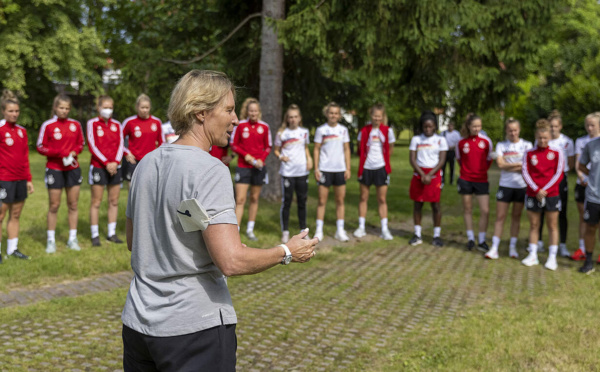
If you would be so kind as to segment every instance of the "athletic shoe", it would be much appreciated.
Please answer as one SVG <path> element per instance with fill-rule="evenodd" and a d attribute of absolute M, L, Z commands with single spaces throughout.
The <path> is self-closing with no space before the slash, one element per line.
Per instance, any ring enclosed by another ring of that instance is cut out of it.
<path fill-rule="evenodd" d="M 356 238 L 361 238 L 367 235 L 365 229 L 360 227 L 356 229 L 353 234 Z"/>
<path fill-rule="evenodd" d="M 31 259 L 30 256 L 28 256 L 24 254 L 17 249 L 13 252 L 13 253 L 8 256 L 10 257 L 14 257 L 25 260 L 29 260 Z"/>
<path fill-rule="evenodd" d="M 288 242 L 289 240 L 289 231 L 283 231 L 281 240 L 284 244 Z"/>
<path fill-rule="evenodd" d="M 2 264 L 2 256 L 0 251 L 0 264 Z"/>
<path fill-rule="evenodd" d="M 586 254 L 579 249 L 577 249 L 570 257 L 571 260 L 578 261 L 584 261 L 586 257 Z"/>
<path fill-rule="evenodd" d="M 47 241 L 46 249 L 46 253 L 51 254 L 56 252 L 56 245 L 55 241 Z"/>
<path fill-rule="evenodd" d="M 444 245 L 443 240 L 439 237 L 434 237 L 432 241 L 432 245 L 436 247 L 443 247 Z"/>
<path fill-rule="evenodd" d="M 345 230 L 338 230 L 335 235 L 335 239 L 340 241 L 345 242 L 349 241 L 349 238 Z"/>
<path fill-rule="evenodd" d="M 107 237 L 107 241 L 109 241 L 113 243 L 120 244 L 124 243 L 123 241 L 116 236 L 116 233 L 115 235 L 109 236 Z"/>
<path fill-rule="evenodd" d="M 323 236 L 323 231 L 317 231 L 313 237 L 313 238 L 317 238 L 319 241 L 319 242 L 323 241 L 324 235 Z"/>
<path fill-rule="evenodd" d="M 536 253 L 529 253 L 529 254 L 526 258 L 521 261 L 523 265 L 530 267 L 532 266 L 539 265 L 539 262 L 538 257 Z"/>
<path fill-rule="evenodd" d="M 100 239 L 98 235 L 97 237 L 95 237 L 91 238 L 92 246 L 98 247 L 101 246 Z"/>
<path fill-rule="evenodd" d="M 488 251 L 484 256 L 485 258 L 492 259 L 494 260 L 499 258 L 498 249 L 496 248 L 492 248 L 488 250 Z"/>
<path fill-rule="evenodd" d="M 470 251 L 475 247 L 475 242 L 473 240 L 469 240 L 466 246 L 467 250 Z"/>
<path fill-rule="evenodd" d="M 382 229 L 380 237 L 384 239 L 382 240 L 393 240 L 393 237 L 390 231 L 386 228 L 387 229 Z M 356 237 L 356 234 L 355 235 Z"/>
<path fill-rule="evenodd" d="M 589 275 L 593 273 L 595 270 L 593 262 L 589 261 L 591 262 L 586 261 L 582 267 L 577 270 L 581 273 L 583 273 Z"/>
<path fill-rule="evenodd" d="M 252 241 L 257 241 L 258 239 L 255 235 L 252 230 L 247 230 L 246 233 L 247 238 Z"/>
<path fill-rule="evenodd" d="M 558 268 L 557 259 L 556 261 L 556 256 L 550 255 L 549 256 L 544 266 L 548 269 L 554 271 Z"/>
<path fill-rule="evenodd" d="M 423 243 L 422 238 L 419 236 L 415 234 L 409 242 L 410 245 L 413 246 L 419 245 Z"/>
<path fill-rule="evenodd" d="M 68 248 L 75 251 L 80 251 L 81 249 L 78 243 L 78 242 L 77 238 L 73 238 L 75 239 L 68 240 L 67 245 Z"/>
<path fill-rule="evenodd" d="M 489 247 L 485 241 L 477 245 L 477 249 L 481 252 L 486 253 L 489 251 Z"/>
<path fill-rule="evenodd" d="M 566 247 L 567 246 L 559 246 L 559 255 L 562 257 L 570 257 L 570 253 Z"/>
<path fill-rule="evenodd" d="M 516 247 L 509 247 L 509 257 L 517 259 L 519 258 L 519 255 L 517 250 Z"/>

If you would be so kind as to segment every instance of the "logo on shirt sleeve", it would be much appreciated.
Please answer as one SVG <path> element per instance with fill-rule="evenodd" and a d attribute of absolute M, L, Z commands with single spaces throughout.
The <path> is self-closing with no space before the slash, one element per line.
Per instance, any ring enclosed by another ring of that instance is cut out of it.
<path fill-rule="evenodd" d="M 485 145 L 484 141 L 480 141 L 478 144 L 478 147 L 482 149 L 485 149 Z"/>
<path fill-rule="evenodd" d="M 70 131 L 75 132 L 76 132 L 77 128 L 77 126 L 73 123 L 72 122 L 69 126 Z"/>

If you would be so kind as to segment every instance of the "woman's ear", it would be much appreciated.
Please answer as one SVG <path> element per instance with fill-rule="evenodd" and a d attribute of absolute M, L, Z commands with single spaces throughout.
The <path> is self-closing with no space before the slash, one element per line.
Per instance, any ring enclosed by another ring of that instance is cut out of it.
<path fill-rule="evenodd" d="M 201 112 L 197 112 L 195 115 L 198 121 L 202 124 L 204 123 L 205 119 L 205 111 L 199 111 Z"/>

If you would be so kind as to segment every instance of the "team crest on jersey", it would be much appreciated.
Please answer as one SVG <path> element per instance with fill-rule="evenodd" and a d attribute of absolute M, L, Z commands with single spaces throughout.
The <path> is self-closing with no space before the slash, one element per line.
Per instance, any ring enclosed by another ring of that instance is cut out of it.
<path fill-rule="evenodd" d="M 247 139 L 247 137 L 248 139 L 250 135 L 249 132 L 245 131 L 242 133 L 242 137 Z"/>
<path fill-rule="evenodd" d="M 552 160 L 555 159 L 555 154 L 552 152 L 548 152 L 547 157 L 548 160 Z"/>
<path fill-rule="evenodd" d="M 48 185 L 53 185 L 55 182 L 55 180 L 52 174 L 50 174 L 49 176 L 48 174 L 47 181 Z"/>
<path fill-rule="evenodd" d="M 73 123 L 72 122 L 69 126 L 69 128 L 72 132 L 76 132 L 77 128 L 77 126 Z"/>
<path fill-rule="evenodd" d="M 19 129 L 17 132 L 19 136 L 19 137 L 24 138 L 24 136 L 22 130 Z"/>
<path fill-rule="evenodd" d="M 533 166 L 537 166 L 538 162 L 537 156 L 535 155 L 533 155 L 531 159 L 531 162 Z"/>
<path fill-rule="evenodd" d="M 140 138 L 142 134 L 141 131 L 140 127 L 138 126 L 137 125 L 134 129 L 134 133 L 135 137 Z"/>
<path fill-rule="evenodd" d="M 249 128 L 248 127 L 244 127 L 243 130 L 244 132 L 248 132 L 249 130 Z"/>
<path fill-rule="evenodd" d="M 154 132 L 158 131 L 157 130 L 157 126 L 156 124 L 152 124 L 151 126 L 151 130 Z"/>
<path fill-rule="evenodd" d="M 584 213 L 583 218 L 585 221 L 589 220 L 590 216 L 589 211 L 586 209 Z"/>
<path fill-rule="evenodd" d="M 14 142 L 14 141 L 11 137 L 7 137 L 5 140 L 6 145 L 11 146 L 13 146 Z"/>
<path fill-rule="evenodd" d="M 54 131 L 53 137 L 57 140 L 60 140 L 62 137 L 62 135 L 59 128 L 55 128 Z"/>
<path fill-rule="evenodd" d="M 482 149 L 486 148 L 485 147 L 485 143 L 482 141 L 481 141 L 478 143 L 478 147 Z"/>
<path fill-rule="evenodd" d="M 260 134 L 263 134 L 264 132 L 264 128 L 263 130 L 262 126 L 260 126 L 257 128 L 257 132 Z"/>
<path fill-rule="evenodd" d="M 534 206 L 534 202 L 533 198 L 527 198 L 527 207 L 529 208 L 533 208 Z"/>
<path fill-rule="evenodd" d="M 116 125 L 115 124 L 111 124 L 110 129 L 111 131 L 116 132 L 118 131 L 116 130 L 118 130 Z"/>
<path fill-rule="evenodd" d="M 101 176 L 99 172 L 96 172 L 93 174 L 93 178 L 94 182 L 100 182 L 101 178 Z"/>
<path fill-rule="evenodd" d="M 0 188 L 0 199 L 5 199 L 7 196 L 7 192 L 4 188 Z"/>
<path fill-rule="evenodd" d="M 102 128 L 98 127 L 97 130 L 97 136 L 99 137 L 103 137 L 104 135 L 104 130 L 103 132 Z"/>
<path fill-rule="evenodd" d="M 463 148 L 463 153 L 467 154 L 468 153 L 470 152 L 470 147 L 468 143 L 465 143 L 464 147 Z"/>
<path fill-rule="evenodd" d="M 496 193 L 497 199 L 501 199 L 505 196 L 504 195 L 502 190 L 498 190 L 497 195 Z"/>
<path fill-rule="evenodd" d="M 288 179 L 287 178 L 284 182 L 284 188 L 286 188 L 290 187 L 290 183 Z"/>

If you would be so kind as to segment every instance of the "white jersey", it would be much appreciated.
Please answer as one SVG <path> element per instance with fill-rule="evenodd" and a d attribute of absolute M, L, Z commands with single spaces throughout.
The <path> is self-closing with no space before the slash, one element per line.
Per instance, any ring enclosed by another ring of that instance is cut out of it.
<path fill-rule="evenodd" d="M 318 127 L 315 133 L 314 142 L 321 144 L 319 159 L 319 170 L 325 172 L 342 172 L 346 171 L 345 157 L 344 152 L 344 144 L 350 142 L 349 135 L 347 128 L 339 123 L 332 127 L 326 123 Z"/>
<path fill-rule="evenodd" d="M 575 150 L 573 141 L 567 136 L 561 134 L 557 139 L 551 139 L 549 142 L 549 146 L 561 149 L 565 157 L 565 163 L 564 172 L 569 172 L 568 160 L 567 158 L 575 155 Z"/>
<path fill-rule="evenodd" d="M 514 143 L 507 140 L 497 143 L 495 151 L 497 155 L 502 157 L 504 161 L 509 164 L 521 164 L 525 154 L 528 150 L 533 148 L 533 144 L 531 142 L 521 139 L 518 142 Z M 501 170 L 499 185 L 503 187 L 512 188 L 526 188 L 527 186 L 523 178 L 521 171 L 511 171 Z"/>
<path fill-rule="evenodd" d="M 443 151 L 448 151 L 448 146 L 445 138 L 437 134 L 427 137 L 423 134 L 412 137 L 409 147 L 409 150 L 416 151 L 416 159 L 417 165 L 421 168 L 429 168 L 427 169 L 435 168 L 439 162 L 439 153 Z"/>
<path fill-rule="evenodd" d="M 450 131 L 447 130 L 442 133 L 442 136 L 446 139 L 449 149 L 451 148 L 455 148 L 458 143 L 462 138 L 459 131 L 456 130 Z"/>
<path fill-rule="evenodd" d="M 281 148 L 281 155 L 285 156 L 290 159 L 286 162 L 281 162 L 280 170 L 279 173 L 284 177 L 298 177 L 305 176 L 309 174 L 307 167 L 306 147 L 309 143 L 309 131 L 305 128 L 299 127 L 293 130 L 287 128 L 282 131 L 277 133 L 274 145 Z"/>
<path fill-rule="evenodd" d="M 175 134 L 175 131 L 172 126 L 170 122 L 171 121 L 165 122 L 167 123 L 162 124 L 162 131 L 165 139 L 165 143 L 169 143 L 168 144 L 172 143 L 177 140 L 179 136 Z"/>
<path fill-rule="evenodd" d="M 576 139 L 575 144 L 575 154 L 579 157 L 582 153 L 583 149 L 589 142 L 598 137 L 593 137 L 593 138 L 588 135 Z M 587 164 L 587 168 L 591 170 L 591 162 Z M 577 184 L 581 184 L 579 177 L 578 177 L 576 181 Z M 587 176 L 585 178 L 587 181 Z"/>
<path fill-rule="evenodd" d="M 372 128 L 370 132 L 368 142 L 369 151 L 364 165 L 364 169 L 374 170 L 379 169 L 385 167 L 385 160 L 383 156 L 383 150 L 382 143 L 385 139 L 385 138 L 379 129 Z M 388 143 L 393 144 L 396 140 L 393 130 L 389 127 L 388 134 Z M 359 132 L 358 139 L 359 143 L 362 139 L 362 132 Z"/>

